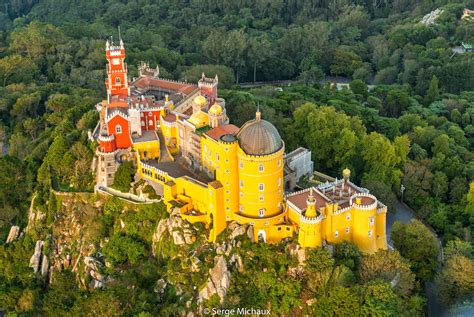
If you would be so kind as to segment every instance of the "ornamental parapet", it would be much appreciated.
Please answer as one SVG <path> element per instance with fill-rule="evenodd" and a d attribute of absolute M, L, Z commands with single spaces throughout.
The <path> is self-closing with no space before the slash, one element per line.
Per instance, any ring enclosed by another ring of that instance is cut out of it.
<path fill-rule="evenodd" d="M 115 139 L 114 135 L 99 135 L 98 140 L 101 142 L 110 142 L 114 140 Z"/>
<path fill-rule="evenodd" d="M 122 117 L 127 120 L 129 119 L 129 118 L 128 114 L 126 114 L 119 110 L 113 110 L 107 115 L 106 119 L 106 123 L 107 122 L 115 116 L 118 115 Z"/>
<path fill-rule="evenodd" d="M 119 150 L 115 150 L 112 152 L 108 152 L 102 151 L 100 147 L 97 147 L 96 152 L 96 154 L 104 157 L 111 157 L 116 155 L 118 151 Z"/>
<path fill-rule="evenodd" d="M 351 196 L 350 201 L 350 205 L 360 210 L 373 210 L 377 208 L 378 203 L 377 199 L 374 195 L 366 193 L 358 193 Z M 361 200 L 368 200 L 370 201 L 364 203 L 358 204 L 354 203 L 354 200 L 358 198 L 361 198 Z"/>
<path fill-rule="evenodd" d="M 323 219 L 322 215 L 320 215 L 317 217 L 312 217 L 310 218 L 303 215 L 300 216 L 300 221 L 303 223 L 310 224 L 314 224 L 321 223 L 322 219 Z"/>
<path fill-rule="evenodd" d="M 350 205 L 344 208 L 339 209 L 333 213 L 335 214 L 333 215 L 339 215 L 345 212 L 349 211 L 353 209 L 353 205 Z"/>

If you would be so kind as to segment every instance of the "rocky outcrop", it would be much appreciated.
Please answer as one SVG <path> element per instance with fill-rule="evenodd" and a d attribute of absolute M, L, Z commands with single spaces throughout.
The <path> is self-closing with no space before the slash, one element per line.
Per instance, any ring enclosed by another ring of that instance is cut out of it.
<path fill-rule="evenodd" d="M 86 266 L 85 272 L 90 275 L 93 280 L 92 281 L 90 285 L 90 287 L 95 288 L 99 288 L 103 287 L 107 280 L 105 276 L 100 273 L 101 268 L 103 268 L 103 264 L 98 260 L 95 258 L 90 256 L 86 256 L 85 258 L 84 256 L 84 263 Z"/>
<path fill-rule="evenodd" d="M 34 272 L 34 273 L 38 273 L 40 269 L 40 265 L 42 252 L 43 242 L 42 240 L 38 240 L 36 243 L 34 253 L 30 259 L 30 266 L 33 268 Z"/>
<path fill-rule="evenodd" d="M 239 272 L 243 272 L 243 270 L 244 268 L 242 259 L 240 255 L 233 253 L 230 259 L 230 263 L 235 265 L 237 269 Z"/>
<path fill-rule="evenodd" d="M 215 259 L 215 264 L 213 268 L 209 270 L 209 277 L 204 288 L 199 292 L 198 302 L 202 302 L 204 300 L 208 300 L 212 295 L 217 294 L 219 297 L 222 304 L 223 302 L 230 284 L 230 273 L 227 267 L 227 263 L 223 255 L 218 255 Z"/>
<path fill-rule="evenodd" d="M 420 22 L 421 24 L 428 25 L 434 24 L 436 20 L 441 14 L 444 11 L 438 8 L 436 10 L 432 11 L 424 16 L 423 17 Z"/>
<path fill-rule="evenodd" d="M 306 259 L 306 253 L 304 248 L 302 248 L 297 244 L 289 244 L 287 247 L 287 249 L 290 253 L 291 255 L 296 257 L 300 265 L 303 265 Z"/>
<path fill-rule="evenodd" d="M 228 226 L 228 228 L 230 231 L 229 239 L 232 240 L 233 240 L 237 237 L 245 234 L 247 230 L 247 226 L 245 225 L 240 225 L 235 222 L 231 222 Z M 252 236 L 253 234 L 253 229 L 252 231 Z"/>
<path fill-rule="evenodd" d="M 49 261 L 47 256 L 45 255 L 43 255 L 43 257 L 41 267 L 41 275 L 46 278 L 49 272 Z"/>
<path fill-rule="evenodd" d="M 190 224 L 190 223 L 184 220 L 178 215 L 172 214 L 169 218 L 163 219 L 159 222 L 156 229 L 152 239 L 153 245 L 152 251 L 155 256 L 156 248 L 156 244 L 161 241 L 165 233 L 166 233 L 172 238 L 175 245 L 179 245 L 190 244 L 196 241 L 196 232 Z"/>
<path fill-rule="evenodd" d="M 6 243 L 10 243 L 17 239 L 18 238 L 20 233 L 20 229 L 19 226 L 12 226 L 10 229 L 7 239 Z"/>

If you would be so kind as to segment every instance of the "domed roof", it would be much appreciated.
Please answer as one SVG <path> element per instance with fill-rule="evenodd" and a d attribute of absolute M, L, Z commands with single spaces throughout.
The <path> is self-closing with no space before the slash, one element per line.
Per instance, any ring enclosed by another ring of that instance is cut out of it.
<path fill-rule="evenodd" d="M 219 105 L 215 103 L 216 104 L 212 105 L 208 112 L 211 114 L 216 115 L 216 116 L 221 114 L 222 112 L 222 107 Z"/>
<path fill-rule="evenodd" d="M 247 122 L 242 126 L 237 135 L 241 149 L 246 153 L 252 155 L 266 155 L 271 154 L 279 150 L 283 145 L 282 140 L 276 128 L 269 122 L 260 118 L 260 112 L 257 111 L 255 119 Z"/>
<path fill-rule="evenodd" d="M 201 127 L 209 124 L 209 119 L 207 114 L 201 111 L 195 112 L 197 113 L 192 114 L 188 121 L 189 122 L 195 126 L 196 128 L 200 128 Z"/>
<path fill-rule="evenodd" d="M 200 95 L 194 98 L 194 103 L 198 105 L 203 106 L 207 104 L 207 100 L 204 96 Z"/>

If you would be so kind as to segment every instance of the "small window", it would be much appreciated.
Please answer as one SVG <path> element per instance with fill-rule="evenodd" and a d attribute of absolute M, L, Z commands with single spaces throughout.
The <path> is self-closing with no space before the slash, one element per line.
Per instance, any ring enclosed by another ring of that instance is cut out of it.
<path fill-rule="evenodd" d="M 264 184 L 262 183 L 260 183 L 258 187 L 259 189 L 259 191 L 264 191 Z"/>
<path fill-rule="evenodd" d="M 243 212 L 244 209 L 242 204 L 240 204 L 239 207 L 239 211 L 242 212 Z"/>
<path fill-rule="evenodd" d="M 145 122 L 143 121 L 141 121 L 141 126 L 145 126 Z"/>
<path fill-rule="evenodd" d="M 244 196 L 243 192 L 240 192 L 240 197 L 243 197 Z"/>
<path fill-rule="evenodd" d="M 149 126 L 152 126 L 153 125 L 153 121 L 151 120 L 149 120 Z"/>
<path fill-rule="evenodd" d="M 219 161 L 219 155 L 220 154 L 216 153 L 216 161 Z"/>
<path fill-rule="evenodd" d="M 226 174 L 229 174 L 230 172 L 227 168 L 226 170 Z"/>
<path fill-rule="evenodd" d="M 349 227 L 346 227 L 345 232 L 348 233 L 349 233 L 350 230 Z"/>
<path fill-rule="evenodd" d="M 121 134 L 122 132 L 122 127 L 120 125 L 116 125 L 115 130 L 117 134 Z"/>
<path fill-rule="evenodd" d="M 278 229 L 278 231 L 281 231 L 281 228 L 283 227 L 279 226 Z"/>
<path fill-rule="evenodd" d="M 243 169 L 243 162 L 241 160 L 240 164 L 239 164 L 241 169 Z"/>
<path fill-rule="evenodd" d="M 229 150 L 228 146 L 227 148 L 226 146 L 225 151 L 228 152 Z"/>
<path fill-rule="evenodd" d="M 259 164 L 258 169 L 259 172 L 263 172 L 264 170 L 264 165 L 263 164 Z"/>
<path fill-rule="evenodd" d="M 346 216 L 346 220 L 349 221 L 351 219 L 351 215 L 349 212 Z"/>
<path fill-rule="evenodd" d="M 279 178 L 278 181 L 278 186 L 282 185 L 281 184 L 281 178 Z"/>
<path fill-rule="evenodd" d="M 265 213 L 265 209 L 264 208 L 260 208 L 259 211 L 259 217 L 264 217 Z"/>
<path fill-rule="evenodd" d="M 242 179 L 240 182 L 240 187 L 243 188 L 244 187 L 244 183 Z"/>
<path fill-rule="evenodd" d="M 370 217 L 369 219 L 369 223 L 372 227 L 373 226 L 375 222 L 375 218 L 374 217 Z"/>
<path fill-rule="evenodd" d="M 368 232 L 368 236 L 371 237 L 372 235 L 372 230 L 369 230 Z"/>
<path fill-rule="evenodd" d="M 336 230 L 334 234 L 335 237 L 337 238 L 339 234 L 337 230 Z"/>
<path fill-rule="evenodd" d="M 282 166 L 281 165 L 281 160 L 278 160 L 278 167 Z"/>
<path fill-rule="evenodd" d="M 260 201 L 264 201 L 264 197 L 262 194 L 259 198 Z"/>
<path fill-rule="evenodd" d="M 228 190 L 226 190 L 226 194 L 229 194 L 231 192 Z"/>
<path fill-rule="evenodd" d="M 116 77 L 115 79 L 115 83 L 119 85 L 120 83 L 121 85 L 121 81 L 119 77 Z"/>
<path fill-rule="evenodd" d="M 150 113 L 149 111 L 148 116 L 152 116 L 153 115 L 151 111 Z"/>

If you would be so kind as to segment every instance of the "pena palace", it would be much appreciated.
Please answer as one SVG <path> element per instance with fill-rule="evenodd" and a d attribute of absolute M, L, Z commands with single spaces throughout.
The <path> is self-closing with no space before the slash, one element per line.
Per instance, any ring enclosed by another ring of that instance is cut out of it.
<path fill-rule="evenodd" d="M 296 235 L 301 247 L 315 247 L 347 241 L 355 243 L 363 252 L 370 253 L 387 248 L 386 231 L 386 217 L 387 207 L 366 189 L 359 187 L 350 181 L 350 171 L 345 168 L 341 178 L 309 188 L 296 190 L 298 181 L 304 176 L 309 177 L 314 173 L 310 150 L 300 148 L 285 154 L 285 144 L 276 128 L 262 117 L 258 109 L 253 119 L 238 127 L 230 123 L 226 113 L 225 100 L 218 97 L 218 77 L 206 77 L 204 73 L 197 84 L 182 82 L 161 78 L 158 67 L 152 68 L 143 61 L 139 67 L 139 77 L 130 81 L 128 77 L 124 43 L 121 39 L 117 46 L 111 41 L 106 42 L 107 74 L 106 80 L 107 98 L 95 106 L 100 115 L 99 123 L 90 137 L 98 144 L 96 166 L 97 188 L 105 188 L 113 184 L 114 174 L 123 161 L 133 161 L 137 170 L 136 179 L 144 179 L 161 195 L 168 211 L 178 212 L 182 218 L 192 223 L 202 222 L 210 229 L 209 241 L 214 242 L 230 221 L 251 225 L 255 241 L 277 243 L 283 239 Z"/>

